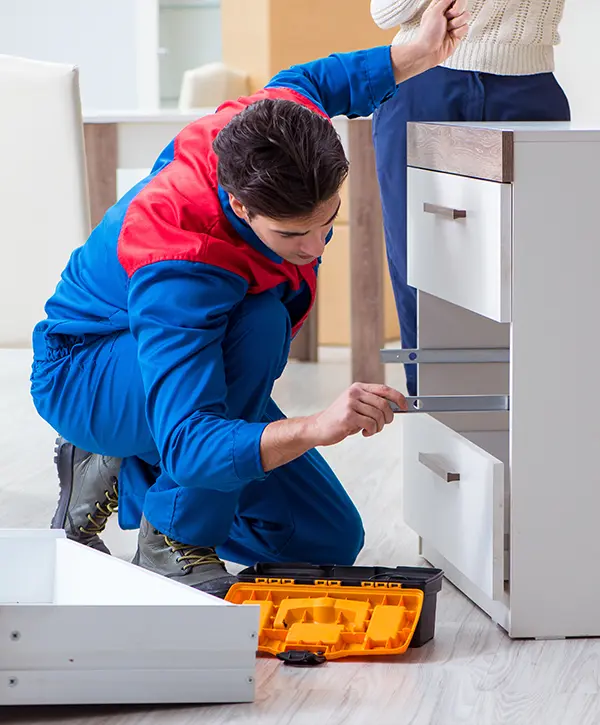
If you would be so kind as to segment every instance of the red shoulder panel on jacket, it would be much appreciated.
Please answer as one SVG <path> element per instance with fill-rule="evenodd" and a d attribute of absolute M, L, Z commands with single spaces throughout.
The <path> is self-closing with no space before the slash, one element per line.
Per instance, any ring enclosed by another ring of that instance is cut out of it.
<path fill-rule="evenodd" d="M 210 232 L 217 226 L 220 239 L 224 228 L 229 230 L 218 198 L 217 159 L 212 147 L 212 142 L 221 129 L 238 113 L 248 106 L 265 98 L 278 98 L 297 102 L 324 116 L 322 111 L 311 101 L 295 91 L 284 88 L 268 88 L 249 96 L 226 102 L 215 113 L 192 122 L 179 133 L 172 146 L 173 158 L 154 175 L 131 201 L 125 211 L 118 242 L 118 258 L 129 277 L 139 268 L 158 261 L 180 260 L 212 262 L 206 257 L 209 253 L 219 265 L 241 276 L 251 284 L 259 274 L 257 265 L 270 267 L 269 260 L 259 253 L 261 259 L 256 258 L 253 250 L 231 230 L 229 239 L 221 239 L 223 247 L 217 246 Z"/>

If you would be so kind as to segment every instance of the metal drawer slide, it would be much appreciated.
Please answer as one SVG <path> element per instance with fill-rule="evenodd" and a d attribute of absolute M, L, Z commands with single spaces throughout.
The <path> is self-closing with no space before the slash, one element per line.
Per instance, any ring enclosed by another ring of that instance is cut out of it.
<path fill-rule="evenodd" d="M 410 396 L 406 398 L 408 405 L 408 411 L 402 411 L 393 403 L 392 408 L 395 413 L 417 413 L 470 412 L 487 412 L 508 411 L 510 398 L 508 395 L 452 395 L 448 396 L 435 395 L 431 396 Z"/>

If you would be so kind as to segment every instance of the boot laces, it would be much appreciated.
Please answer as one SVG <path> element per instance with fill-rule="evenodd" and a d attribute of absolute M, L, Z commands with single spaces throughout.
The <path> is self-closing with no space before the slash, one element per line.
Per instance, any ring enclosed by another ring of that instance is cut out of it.
<path fill-rule="evenodd" d="M 167 545 L 173 553 L 179 554 L 176 560 L 179 563 L 183 562 L 182 569 L 186 571 L 191 570 L 198 566 L 217 565 L 223 566 L 223 563 L 213 548 L 193 546 L 183 544 L 165 535 L 163 537 Z"/>
<path fill-rule="evenodd" d="M 82 533 L 91 536 L 97 535 L 103 532 L 106 527 L 107 523 L 109 517 L 118 510 L 118 481 L 115 477 L 111 478 L 112 489 L 104 491 L 105 499 L 100 502 L 95 502 L 95 510 L 91 513 L 87 513 L 88 524 L 79 528 Z"/>

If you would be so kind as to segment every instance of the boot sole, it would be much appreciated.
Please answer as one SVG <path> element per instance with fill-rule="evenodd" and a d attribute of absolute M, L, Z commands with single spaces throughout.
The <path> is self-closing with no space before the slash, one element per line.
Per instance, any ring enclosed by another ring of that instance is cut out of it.
<path fill-rule="evenodd" d="M 219 580 L 206 582 L 203 584 L 193 586 L 193 588 L 202 591 L 220 599 L 225 599 L 231 587 L 238 583 L 240 581 L 235 577 L 231 576 L 225 580 L 225 577 L 219 585 Z M 181 582 L 185 584 L 185 581 Z"/>
<path fill-rule="evenodd" d="M 54 462 L 57 468 L 59 483 L 59 498 L 56 510 L 50 525 L 50 529 L 63 529 L 66 523 L 68 508 L 72 494 L 73 486 L 72 470 L 73 472 L 74 446 L 66 442 L 61 443 L 58 437 L 55 444 L 55 453 Z M 64 450 L 68 447 L 69 450 Z"/>

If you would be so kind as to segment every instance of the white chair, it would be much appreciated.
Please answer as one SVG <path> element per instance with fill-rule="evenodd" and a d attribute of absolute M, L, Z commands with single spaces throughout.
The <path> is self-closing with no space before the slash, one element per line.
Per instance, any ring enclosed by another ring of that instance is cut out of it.
<path fill-rule="evenodd" d="M 249 78 L 248 74 L 231 69 L 219 62 L 214 62 L 185 72 L 183 76 L 179 100 L 179 110 L 183 112 L 200 108 L 216 107 L 228 100 L 249 94 Z"/>
<path fill-rule="evenodd" d="M 84 242 L 90 230 L 83 133 L 77 68 L 68 65 L 42 62 L 0 55 L 0 241 L 3 262 L 0 271 L 0 348 L 29 347 L 33 327 L 43 316 L 44 303 L 54 290 L 71 252 Z"/>

